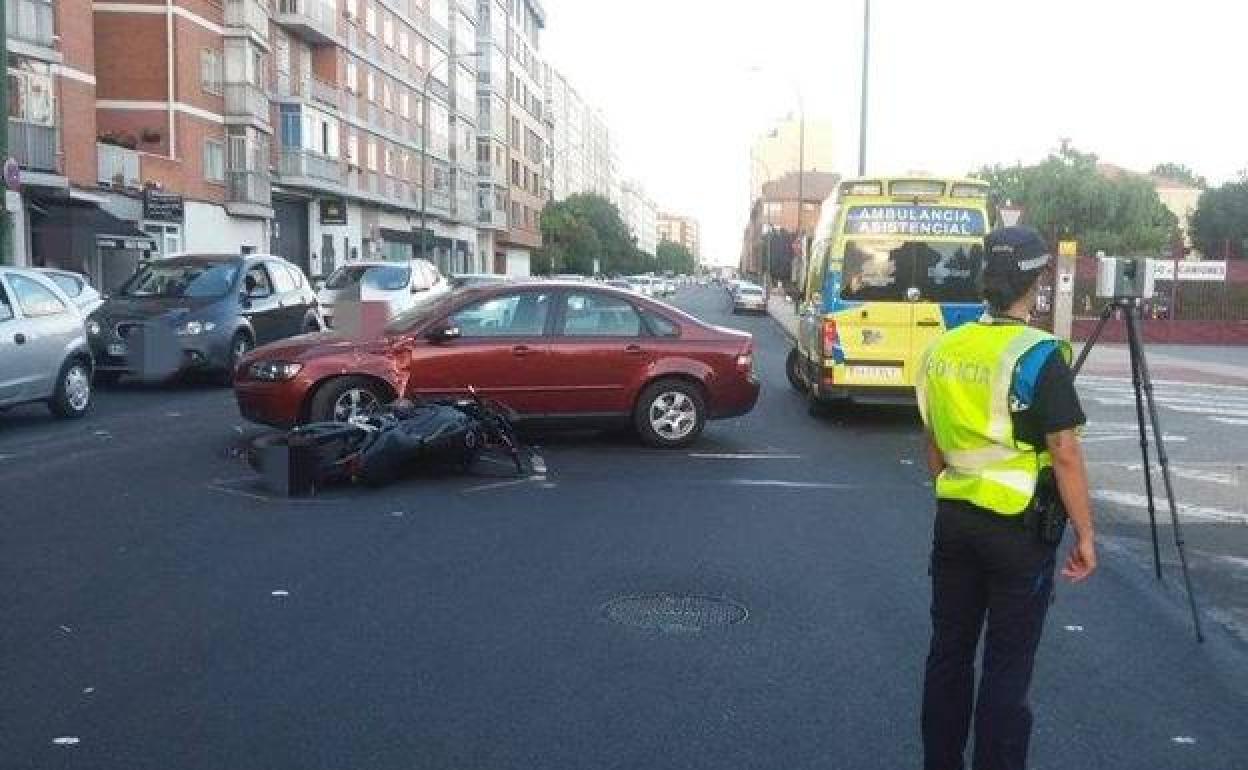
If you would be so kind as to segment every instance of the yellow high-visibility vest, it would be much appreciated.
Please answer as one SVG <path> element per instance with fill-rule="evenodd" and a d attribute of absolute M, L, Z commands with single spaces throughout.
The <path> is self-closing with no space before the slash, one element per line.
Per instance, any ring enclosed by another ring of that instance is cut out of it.
<path fill-rule="evenodd" d="M 1071 358 L 1071 345 L 1047 333 L 1021 324 L 996 324 L 983 321 L 964 325 L 938 338 L 921 356 L 916 395 L 922 416 L 947 465 L 936 481 L 937 498 L 964 501 L 1004 516 L 1021 516 L 1034 497 L 1040 471 L 1053 463 L 1047 448 L 1033 446 L 1015 437 L 1011 409 L 1012 388 L 1017 368 L 1026 355 L 1038 345 L 1055 341 L 1068 363 Z"/>

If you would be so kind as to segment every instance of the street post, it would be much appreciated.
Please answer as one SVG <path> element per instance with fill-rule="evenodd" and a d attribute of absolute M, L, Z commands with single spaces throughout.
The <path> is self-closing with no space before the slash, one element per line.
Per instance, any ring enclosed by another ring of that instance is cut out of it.
<path fill-rule="evenodd" d="M 9 102 L 7 72 L 7 6 L 4 13 L 0 15 L 0 125 L 0 163 L 5 163 L 9 157 L 8 134 L 9 119 L 8 112 Z M 13 261 L 13 251 L 11 219 L 8 209 L 8 190 L 5 184 L 0 207 L 0 265 L 9 264 Z"/>
<path fill-rule="evenodd" d="M 870 16 L 871 0 L 864 0 L 863 50 L 861 84 L 860 127 L 860 134 L 858 172 L 859 176 L 865 176 L 866 171 L 868 109 L 868 84 L 869 64 Z"/>

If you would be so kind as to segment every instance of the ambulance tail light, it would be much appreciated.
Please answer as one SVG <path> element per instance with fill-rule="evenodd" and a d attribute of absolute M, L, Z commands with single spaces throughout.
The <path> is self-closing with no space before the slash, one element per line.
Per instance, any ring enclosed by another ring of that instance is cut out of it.
<path fill-rule="evenodd" d="M 825 356 L 832 356 L 834 350 L 840 347 L 840 342 L 838 329 L 835 320 L 831 319 L 826 319 L 823 324 L 823 351 Z"/>

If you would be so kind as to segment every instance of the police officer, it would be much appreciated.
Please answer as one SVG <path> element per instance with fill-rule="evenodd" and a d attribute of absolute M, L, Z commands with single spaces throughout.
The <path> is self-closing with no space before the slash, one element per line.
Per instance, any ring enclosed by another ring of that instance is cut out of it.
<path fill-rule="evenodd" d="M 985 239 L 984 317 L 940 337 L 923 356 L 918 387 L 920 408 L 927 430 L 927 457 L 938 497 L 931 560 L 933 630 L 927 662 L 921 719 L 926 770 L 961 770 L 973 715 L 975 731 L 973 770 L 1022 770 L 1025 765 L 1032 720 L 1027 698 L 1037 648 L 1053 588 L 1058 533 L 1042 536 L 1037 524 L 1042 499 L 1051 498 L 1063 506 L 1074 533 L 1074 542 L 1062 573 L 1073 582 L 1085 580 L 1097 567 L 1085 465 L 1075 430 L 1085 422 L 1069 366 L 1071 351 L 1067 343 L 1028 325 L 1041 278 L 1052 261 L 1042 237 L 1031 228 L 1013 227 L 996 230 Z M 977 696 L 974 692 L 976 649 L 985 622 L 983 662 Z"/>

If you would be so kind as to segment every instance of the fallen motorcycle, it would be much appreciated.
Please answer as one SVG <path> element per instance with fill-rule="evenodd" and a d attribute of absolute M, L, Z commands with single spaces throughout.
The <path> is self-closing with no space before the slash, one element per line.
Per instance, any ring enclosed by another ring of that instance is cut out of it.
<path fill-rule="evenodd" d="M 318 488 L 354 482 L 377 487 L 423 469 L 452 469 L 467 473 L 484 452 L 495 451 L 509 455 L 519 476 L 528 472 L 523 449 L 512 422 L 512 413 L 503 405 L 483 398 L 470 387 L 469 398 L 422 401 L 397 401 L 375 415 L 356 417 L 347 422 L 321 422 L 300 426 L 286 433 L 261 437 L 253 442 L 247 454 L 249 464 L 263 476 L 266 486 L 284 495 L 301 496 L 314 494 Z"/>

